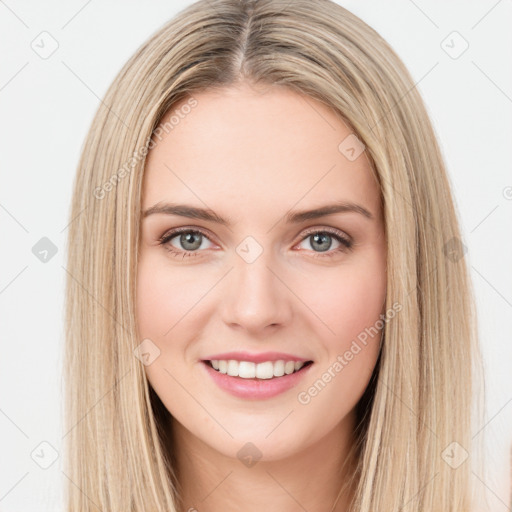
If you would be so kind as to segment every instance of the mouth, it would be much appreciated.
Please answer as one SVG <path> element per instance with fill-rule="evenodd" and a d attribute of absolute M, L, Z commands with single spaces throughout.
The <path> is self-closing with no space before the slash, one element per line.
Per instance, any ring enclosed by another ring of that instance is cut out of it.
<path fill-rule="evenodd" d="M 206 374 L 219 389 L 239 399 L 250 400 L 267 400 L 290 391 L 295 388 L 308 376 L 314 361 L 264 361 L 260 363 L 245 361 L 231 360 L 202 360 L 201 362 Z"/>
<path fill-rule="evenodd" d="M 279 379 L 302 372 L 307 368 L 313 364 L 313 361 L 286 361 L 282 360 L 257 363 L 247 361 L 227 360 L 203 360 L 202 362 L 217 373 L 226 375 L 240 380 L 261 381 Z"/>

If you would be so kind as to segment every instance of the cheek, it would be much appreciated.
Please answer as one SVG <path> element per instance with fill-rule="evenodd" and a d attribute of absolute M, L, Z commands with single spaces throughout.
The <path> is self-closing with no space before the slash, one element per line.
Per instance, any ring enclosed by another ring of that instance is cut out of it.
<path fill-rule="evenodd" d="M 191 267 L 184 269 L 176 265 L 167 264 L 160 255 L 146 254 L 139 262 L 137 277 L 137 319 L 138 337 L 140 341 L 148 339 L 157 347 L 152 349 L 160 355 L 149 365 L 145 366 L 146 373 L 153 387 L 159 395 L 169 389 L 170 377 L 168 371 L 176 376 L 181 382 L 191 377 L 190 371 L 194 371 L 195 360 L 192 356 L 195 336 L 205 321 L 205 298 L 218 278 L 210 272 L 200 274 L 197 269 Z"/>
<path fill-rule="evenodd" d="M 297 397 L 299 403 L 305 406 L 303 411 L 311 416 L 319 415 L 323 417 L 327 427 L 332 427 L 355 407 L 367 387 L 376 364 L 380 348 L 381 330 L 383 323 L 381 316 L 385 311 L 386 279 L 385 269 L 377 264 L 375 267 L 366 266 L 338 269 L 336 275 L 317 283 L 316 292 L 312 298 L 315 305 L 311 307 L 326 327 L 321 329 L 322 334 L 321 343 L 326 354 L 318 366 L 316 375 L 299 390 Z"/>
<path fill-rule="evenodd" d="M 187 411 L 186 397 L 182 396 L 171 375 L 175 376 L 179 382 L 185 381 L 186 371 L 182 364 L 176 364 L 176 361 L 181 360 L 186 349 L 187 336 L 185 331 L 189 328 L 187 313 L 197 301 L 199 290 L 194 290 L 186 273 L 178 271 L 162 262 L 162 258 L 147 255 L 139 261 L 137 276 L 136 312 L 138 336 L 139 341 L 149 339 L 153 343 L 149 345 L 158 356 L 148 365 L 144 366 L 145 373 L 151 385 L 169 410 L 177 408 Z"/>
<path fill-rule="evenodd" d="M 172 334 L 168 331 L 179 329 L 179 322 L 187 313 L 205 292 L 198 283 L 197 275 L 189 272 L 184 272 L 162 263 L 161 258 L 153 258 L 149 257 L 139 263 L 137 282 L 137 317 L 140 337 L 154 337 L 162 339 Z"/>
<path fill-rule="evenodd" d="M 376 323 L 381 326 L 380 316 L 384 311 L 386 288 L 386 277 L 385 270 L 378 259 L 373 265 L 367 264 L 340 267 L 331 273 L 325 275 L 321 280 L 317 279 L 313 288 L 309 287 L 309 293 L 303 296 L 309 297 L 308 304 L 325 327 L 318 331 L 323 333 L 322 337 L 325 348 L 329 351 L 331 359 L 334 352 L 341 354 L 350 348 L 354 340 L 359 340 L 371 342 L 378 347 L 380 334 L 375 332 Z"/>

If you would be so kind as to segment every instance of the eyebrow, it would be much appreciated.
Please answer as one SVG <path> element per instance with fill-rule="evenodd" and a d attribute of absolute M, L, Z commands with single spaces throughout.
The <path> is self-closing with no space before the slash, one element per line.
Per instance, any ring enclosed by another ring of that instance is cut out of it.
<path fill-rule="evenodd" d="M 143 212 L 143 218 L 156 214 L 160 214 L 173 215 L 213 222 L 226 226 L 232 225 L 231 220 L 223 218 L 210 209 L 195 207 L 190 205 L 170 203 L 158 203 Z M 290 224 L 295 224 L 325 216 L 340 213 L 357 213 L 362 215 L 371 220 L 375 218 L 370 211 L 362 206 L 351 202 L 336 202 L 338 203 L 328 204 L 314 209 L 290 212 L 285 215 L 285 221 Z"/>

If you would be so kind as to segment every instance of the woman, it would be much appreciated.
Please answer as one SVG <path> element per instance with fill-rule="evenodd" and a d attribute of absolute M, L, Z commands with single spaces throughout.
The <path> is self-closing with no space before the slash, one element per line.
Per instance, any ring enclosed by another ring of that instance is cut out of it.
<path fill-rule="evenodd" d="M 409 73 L 386 42 L 361 20 L 329 0 L 203 1 L 191 5 L 153 35 L 125 65 L 108 91 L 88 134 L 76 178 L 70 226 L 67 301 L 67 390 L 69 509 L 206 511 L 227 510 L 389 511 L 410 510 L 425 512 L 474 510 L 470 487 L 470 419 L 475 370 L 479 368 L 474 308 L 458 223 L 443 162 L 430 121 Z"/>

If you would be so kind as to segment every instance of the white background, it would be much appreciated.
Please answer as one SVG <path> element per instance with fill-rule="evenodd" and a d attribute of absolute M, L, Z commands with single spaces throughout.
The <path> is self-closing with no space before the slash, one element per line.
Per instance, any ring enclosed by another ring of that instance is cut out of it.
<path fill-rule="evenodd" d="M 122 65 L 151 34 L 191 1 L 93 0 L 45 1 L 0 0 L 0 143 L 2 162 L 0 169 L 0 218 L 2 233 L 0 259 L 1 356 L 0 361 L 0 511 L 62 511 L 62 456 L 46 470 L 36 465 L 37 455 L 51 457 L 50 445 L 61 455 L 63 315 L 65 250 L 71 188 L 80 150 L 98 103 Z M 485 486 L 492 511 L 510 511 L 510 479 L 512 407 L 512 228 L 512 64 L 512 6 L 510 0 L 453 1 L 401 0 L 339 0 L 341 4 L 363 19 L 387 39 L 408 66 L 426 102 L 446 160 L 461 221 L 477 297 L 481 338 L 486 364 L 487 419 L 474 433 L 485 438 L 489 461 L 488 474 L 473 474 L 473 486 Z M 57 51 L 44 60 L 31 47 L 45 30 L 59 43 Z M 57 246 L 57 254 L 44 264 L 31 251 L 40 238 L 47 237 Z M 457 52 L 463 42 L 451 33 L 456 30 L 470 46 L 455 60 L 442 47 L 443 40 Z"/>

